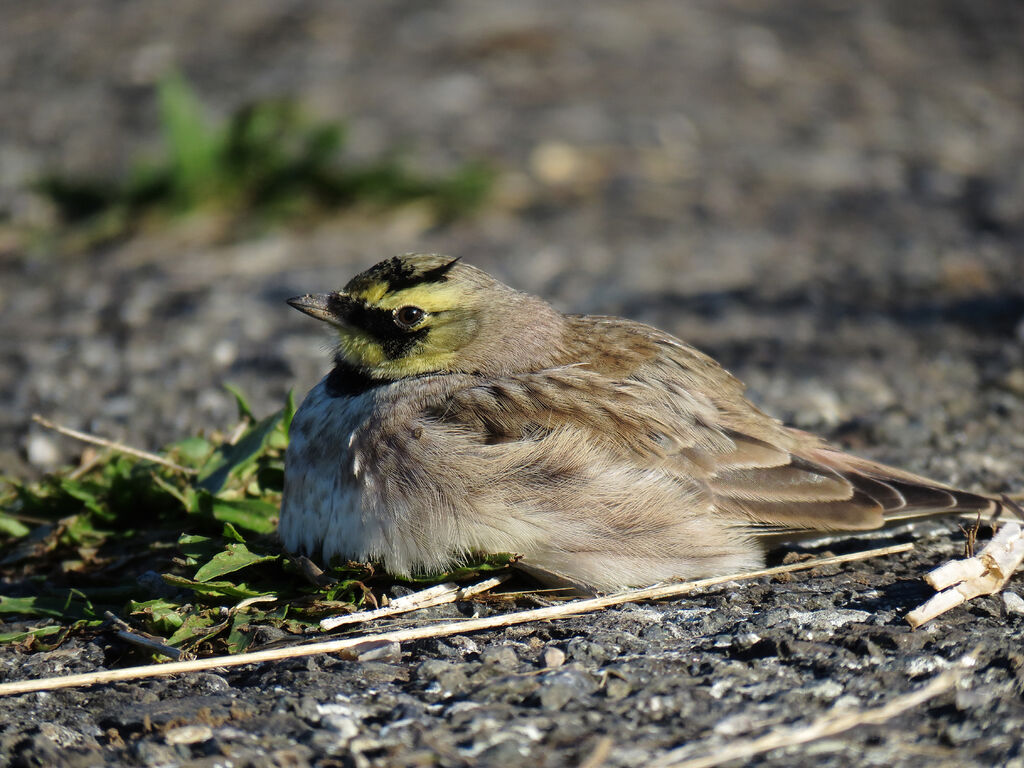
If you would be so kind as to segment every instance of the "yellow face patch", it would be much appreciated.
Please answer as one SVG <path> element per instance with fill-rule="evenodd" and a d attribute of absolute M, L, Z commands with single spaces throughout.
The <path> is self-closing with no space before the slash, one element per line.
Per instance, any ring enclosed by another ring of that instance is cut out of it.
<path fill-rule="evenodd" d="M 429 313 L 437 313 L 456 308 L 466 300 L 465 291 L 460 291 L 456 286 L 448 284 L 432 284 L 421 286 L 416 286 L 384 295 L 373 303 L 383 309 L 395 309 L 406 306 L 415 306 Z"/>
<path fill-rule="evenodd" d="M 339 336 L 338 355 L 378 379 L 396 379 L 425 373 L 452 370 L 460 351 L 475 335 L 478 323 L 470 292 L 463 283 L 449 274 L 455 263 L 446 257 L 430 256 L 408 256 L 389 259 L 356 276 L 342 291 L 332 295 L 338 308 L 336 326 Z M 418 321 L 416 312 L 400 312 L 405 307 L 414 307 L 424 313 Z"/>
<path fill-rule="evenodd" d="M 379 341 L 370 334 L 358 328 L 350 326 L 337 326 L 339 341 L 338 354 L 348 362 L 361 368 L 371 370 L 376 368 L 387 359 Z"/>
<path fill-rule="evenodd" d="M 376 282 L 361 288 L 363 289 L 351 293 L 353 298 L 362 300 L 371 306 L 377 304 L 386 294 L 388 290 L 388 284 L 385 282 Z"/>
<path fill-rule="evenodd" d="M 364 312 L 374 314 L 378 329 L 363 326 L 357 313 L 352 322 L 336 325 L 339 340 L 338 353 L 347 362 L 371 373 L 375 378 L 396 379 L 432 372 L 449 370 L 459 350 L 475 330 L 476 323 L 458 302 L 466 297 L 452 285 L 413 286 L 386 296 L 375 304 L 366 303 Z M 410 330 L 404 330 L 389 320 L 392 312 L 404 306 L 416 306 L 428 313 L 421 323 Z"/>
<path fill-rule="evenodd" d="M 433 347 L 428 340 L 417 345 L 406 355 L 393 359 L 387 356 L 381 343 L 371 335 L 357 328 L 342 327 L 338 329 L 339 340 L 338 353 L 346 362 L 371 372 L 375 378 L 388 379 L 397 379 L 432 372 L 447 370 L 456 355 L 456 350 Z"/>

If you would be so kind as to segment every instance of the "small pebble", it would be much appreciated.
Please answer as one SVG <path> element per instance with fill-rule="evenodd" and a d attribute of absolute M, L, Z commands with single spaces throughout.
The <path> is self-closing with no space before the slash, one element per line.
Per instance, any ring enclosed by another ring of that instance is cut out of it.
<path fill-rule="evenodd" d="M 614 700 L 619 700 L 624 698 L 630 694 L 632 690 L 631 686 L 627 681 L 617 677 L 609 677 L 605 690 L 607 698 Z"/>
<path fill-rule="evenodd" d="M 481 661 L 484 665 L 497 667 L 507 669 L 512 669 L 516 667 L 518 663 L 518 659 L 514 650 L 508 646 L 491 646 L 484 649 L 481 653 Z"/>
<path fill-rule="evenodd" d="M 401 661 L 401 645 L 397 642 L 390 642 L 388 643 L 375 644 L 371 647 L 358 653 L 358 660 L 362 662 L 373 661 Z"/>
<path fill-rule="evenodd" d="M 323 725 L 328 728 L 337 733 L 342 740 L 347 741 L 356 737 L 359 733 L 359 727 L 356 721 L 352 717 L 339 714 L 331 714 L 324 717 L 322 721 Z"/>
<path fill-rule="evenodd" d="M 49 437 L 38 433 L 30 436 L 27 442 L 27 454 L 29 463 L 37 467 L 50 468 L 54 467 L 59 463 L 60 454 L 55 442 Z"/>
<path fill-rule="evenodd" d="M 557 668 L 563 665 L 566 659 L 565 653 L 557 647 L 552 646 L 545 649 L 543 656 L 544 666 L 551 669 Z"/>
<path fill-rule="evenodd" d="M 212 738 L 212 731 L 209 726 L 197 724 L 192 724 L 179 727 L 168 730 L 164 735 L 165 741 L 169 744 L 183 744 L 187 745 L 199 743 L 206 741 Z"/>
<path fill-rule="evenodd" d="M 1024 614 L 1024 599 L 1016 593 L 1011 591 L 1003 591 L 1002 596 L 1003 602 L 1005 609 L 1008 613 Z"/>

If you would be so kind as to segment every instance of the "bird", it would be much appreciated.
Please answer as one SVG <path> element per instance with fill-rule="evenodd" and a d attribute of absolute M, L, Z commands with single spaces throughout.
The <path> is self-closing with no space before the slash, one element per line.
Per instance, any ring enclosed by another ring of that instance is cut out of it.
<path fill-rule="evenodd" d="M 656 327 L 620 317 L 562 313 L 541 298 L 516 290 L 457 258 L 436 254 L 408 254 L 388 258 L 352 278 L 341 290 L 289 298 L 289 305 L 329 325 L 338 336 L 331 369 L 306 397 L 291 421 L 278 532 L 285 549 L 297 555 L 378 563 L 396 577 L 443 572 L 480 553 L 513 553 L 523 568 L 547 582 L 597 592 L 674 580 L 701 578 L 763 567 L 767 543 L 817 532 L 865 531 L 910 518 L 955 513 L 999 514 L 1008 501 L 969 492 L 841 451 L 813 434 L 784 425 L 746 399 L 744 385 L 709 356 Z"/>

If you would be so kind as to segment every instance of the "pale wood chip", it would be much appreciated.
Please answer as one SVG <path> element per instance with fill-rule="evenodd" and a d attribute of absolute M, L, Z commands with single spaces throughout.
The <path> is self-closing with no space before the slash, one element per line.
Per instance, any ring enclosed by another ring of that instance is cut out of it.
<path fill-rule="evenodd" d="M 911 626 L 916 628 L 944 613 L 980 595 L 994 594 L 1000 591 L 1024 560 L 1024 533 L 1019 523 L 1011 522 L 1002 527 L 983 550 L 975 556 L 946 563 L 927 574 L 924 579 L 939 592 L 922 605 L 907 614 L 906 619 Z"/>

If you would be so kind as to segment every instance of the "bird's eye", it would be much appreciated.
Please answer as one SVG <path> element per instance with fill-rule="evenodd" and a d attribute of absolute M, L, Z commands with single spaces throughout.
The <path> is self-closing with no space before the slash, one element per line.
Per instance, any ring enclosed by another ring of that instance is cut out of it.
<path fill-rule="evenodd" d="M 405 306 L 394 310 L 394 319 L 396 324 L 400 327 L 406 330 L 410 330 L 421 322 L 425 316 L 425 311 L 416 306 Z"/>

